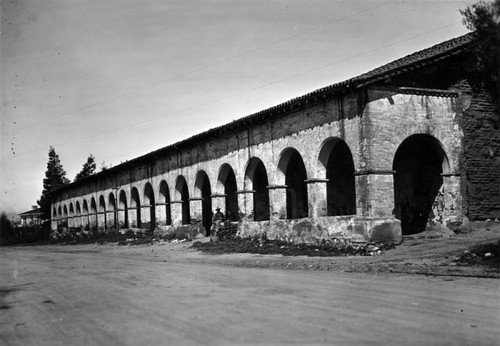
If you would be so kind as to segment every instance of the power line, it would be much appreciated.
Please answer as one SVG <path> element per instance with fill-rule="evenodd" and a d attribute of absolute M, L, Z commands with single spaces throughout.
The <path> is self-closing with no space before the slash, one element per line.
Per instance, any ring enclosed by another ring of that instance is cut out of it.
<path fill-rule="evenodd" d="M 161 116 L 138 122 L 98 133 L 90 136 L 84 137 L 75 141 L 71 141 L 72 143 L 79 142 L 98 137 L 133 127 L 162 119 L 166 116 L 170 116 L 206 106 L 215 103 L 243 94 L 253 91 L 297 77 L 306 74 L 330 67 L 337 64 L 354 59 L 361 56 L 383 49 L 400 44 L 407 41 L 433 33 L 438 31 L 462 23 L 460 22 L 455 22 L 450 24 L 413 36 L 378 47 L 343 59 L 298 73 L 289 76 L 281 79 L 272 81 L 255 87 L 239 91 L 221 98 L 215 99 L 187 108 L 165 114 Z M 41 149 L 16 154 L 19 155 L 23 155 L 41 151 Z M 69 141 L 59 143 L 53 146 L 60 146 L 69 143 Z"/>
<path fill-rule="evenodd" d="M 259 47 L 254 48 L 243 52 L 194 69 L 186 72 L 184 72 L 169 78 L 149 85 L 144 87 L 135 89 L 125 93 L 96 102 L 72 111 L 63 113 L 59 115 L 22 126 L 17 128 L 18 131 L 28 128 L 67 116 L 84 111 L 109 102 L 117 100 L 135 93 L 149 89 L 156 86 L 164 84 L 171 81 L 221 64 L 260 50 L 273 46 L 280 43 L 306 34 L 337 23 L 344 20 L 372 10 L 386 5 L 392 1 L 387 1 L 383 3 L 335 20 L 292 35 L 287 36 Z"/>

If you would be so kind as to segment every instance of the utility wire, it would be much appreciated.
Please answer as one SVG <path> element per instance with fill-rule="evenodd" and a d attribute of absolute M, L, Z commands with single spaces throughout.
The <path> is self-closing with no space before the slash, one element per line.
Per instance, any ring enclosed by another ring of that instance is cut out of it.
<path fill-rule="evenodd" d="M 450 24 L 413 36 L 372 49 L 363 52 L 340 60 L 288 76 L 288 77 L 273 81 L 251 88 L 240 91 L 221 98 L 211 100 L 197 105 L 172 112 L 153 118 L 101 132 L 90 136 L 84 137 L 78 140 L 72 140 L 71 143 L 83 142 L 87 140 L 133 127 L 162 119 L 166 116 L 174 115 L 191 110 L 199 108 L 225 100 L 233 97 L 253 91 L 275 84 L 288 80 L 335 65 L 343 62 L 348 61 L 367 54 L 400 44 L 413 39 L 424 36 L 461 23 L 462 22 L 455 22 Z M 36 150 L 30 151 L 17 154 L 16 156 L 18 156 L 42 151 L 42 149 L 38 149 Z M 55 146 L 63 145 L 71 142 L 67 141 L 56 144 Z"/>
<path fill-rule="evenodd" d="M 17 128 L 18 131 L 28 128 L 67 116 L 84 111 L 109 102 L 120 99 L 135 93 L 149 89 L 156 86 L 161 85 L 180 78 L 221 64 L 249 54 L 255 52 L 265 49 L 280 43 L 332 25 L 344 20 L 375 9 L 386 5 L 392 1 L 387 1 L 383 3 L 335 20 L 292 35 L 287 36 L 278 40 L 269 43 L 243 52 L 217 61 L 174 76 L 141 88 L 138 88 L 122 94 L 99 101 L 69 112 L 63 113 L 59 115 L 22 126 Z"/>

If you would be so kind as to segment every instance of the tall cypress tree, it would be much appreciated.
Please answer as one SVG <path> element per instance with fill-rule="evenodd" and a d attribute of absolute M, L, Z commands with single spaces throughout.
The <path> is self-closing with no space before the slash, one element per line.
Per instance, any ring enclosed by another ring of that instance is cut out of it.
<path fill-rule="evenodd" d="M 47 165 L 47 170 L 45 174 L 45 178 L 43 180 L 43 189 L 42 194 L 40 198 L 37 202 L 43 212 L 42 219 L 50 219 L 50 207 L 51 203 L 50 196 L 50 192 L 71 182 L 66 177 L 66 173 L 60 161 L 59 157 L 56 153 L 54 148 L 50 146 L 48 155 L 49 159 Z"/>
<path fill-rule="evenodd" d="M 88 161 L 84 163 L 82 168 L 80 172 L 75 176 L 75 181 L 94 174 L 96 169 L 95 157 L 91 154 L 90 154 L 87 160 Z"/>

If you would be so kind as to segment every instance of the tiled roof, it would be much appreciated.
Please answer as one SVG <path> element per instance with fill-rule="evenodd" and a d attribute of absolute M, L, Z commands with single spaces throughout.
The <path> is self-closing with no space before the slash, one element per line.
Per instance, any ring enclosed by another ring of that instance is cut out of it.
<path fill-rule="evenodd" d="M 318 100 L 332 95 L 372 84 L 390 77 L 402 74 L 422 67 L 429 64 L 459 53 L 465 50 L 473 38 L 473 34 L 471 33 L 442 42 L 426 49 L 421 50 L 391 62 L 368 72 L 344 81 L 324 87 L 307 94 L 245 117 L 239 119 L 227 124 L 203 132 L 181 141 L 149 153 L 108 169 L 104 171 L 79 180 L 78 183 L 82 183 L 90 180 L 102 175 L 111 173 L 126 167 L 150 160 L 163 155 L 171 151 L 175 151 L 184 146 L 206 140 L 222 134 L 231 132 L 265 120 L 310 102 L 314 102 Z M 60 188 L 55 191 L 65 190 L 69 185 Z"/>
<path fill-rule="evenodd" d="M 26 215 L 31 215 L 40 214 L 42 213 L 42 209 L 40 208 L 36 208 L 38 209 L 33 209 L 22 213 L 18 215 L 21 215 L 19 216 Z"/>

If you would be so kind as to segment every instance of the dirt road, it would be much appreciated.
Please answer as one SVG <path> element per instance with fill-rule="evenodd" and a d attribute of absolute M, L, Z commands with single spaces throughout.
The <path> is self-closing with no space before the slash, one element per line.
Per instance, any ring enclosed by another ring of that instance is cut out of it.
<path fill-rule="evenodd" d="M 469 344 L 494 345 L 500 340 L 500 281 L 496 279 L 463 278 L 335 273 L 322 271 L 284 270 L 233 267 L 130 255 L 119 251 L 103 251 L 90 247 L 47 246 L 7 248 L 0 249 L 0 342 L 7 345 L 99 345 L 280 344 Z"/>

